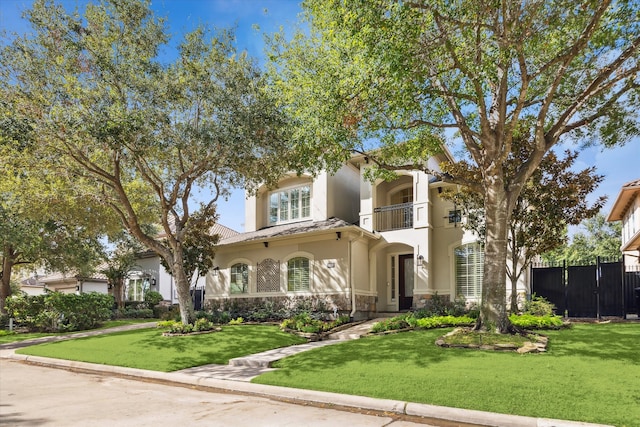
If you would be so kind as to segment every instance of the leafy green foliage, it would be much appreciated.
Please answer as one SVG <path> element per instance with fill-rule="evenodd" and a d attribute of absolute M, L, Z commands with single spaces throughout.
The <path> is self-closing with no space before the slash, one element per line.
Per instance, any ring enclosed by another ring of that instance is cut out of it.
<path fill-rule="evenodd" d="M 455 316 L 450 315 L 446 316 L 439 316 L 416 319 L 414 327 L 424 329 L 428 329 L 440 327 L 453 326 L 470 326 L 476 323 L 476 319 L 472 318 L 468 316 Z"/>
<path fill-rule="evenodd" d="M 31 296 L 25 295 L 13 296 L 7 300 L 7 310 L 10 316 L 16 319 L 18 324 L 31 330 L 52 332 L 85 330 L 95 328 L 102 322 L 109 319 L 114 301 L 112 296 L 98 293 L 66 294 L 55 292 L 51 292 L 44 295 Z"/>
<path fill-rule="evenodd" d="M 159 304 L 163 299 L 163 298 L 162 294 L 156 291 L 150 291 L 145 293 L 144 299 L 147 304 L 149 308 L 152 308 Z"/>
<path fill-rule="evenodd" d="M 527 313 L 520 314 L 522 315 L 512 314 L 509 317 L 512 324 L 517 327 L 524 329 L 557 329 L 565 326 L 562 317 L 550 314 L 540 315 L 535 315 Z"/>
<path fill-rule="evenodd" d="M 399 330 L 406 329 L 411 327 L 408 320 L 410 316 L 409 314 L 405 314 L 397 316 L 390 318 L 381 320 L 381 321 L 373 325 L 371 332 L 378 333 L 388 331 Z"/>
<path fill-rule="evenodd" d="M 302 312 L 291 318 L 285 320 L 279 325 L 283 329 L 288 329 L 306 333 L 319 333 L 326 332 L 336 327 L 347 323 L 350 321 L 349 316 L 340 316 L 336 319 L 331 321 L 325 321 L 313 318 L 311 314 L 307 312 Z"/>
<path fill-rule="evenodd" d="M 610 260 L 618 260 L 621 256 L 620 248 L 621 246 L 621 222 L 610 223 L 606 221 L 606 217 L 603 213 L 599 213 L 593 217 L 583 220 L 580 225 L 579 230 L 573 235 L 570 243 L 552 251 L 548 252 L 543 255 L 543 260 L 554 263 L 561 263 L 566 260 L 569 263 L 576 263 L 588 261 L 593 263 L 598 256 Z"/>
<path fill-rule="evenodd" d="M 205 318 L 198 318 L 194 323 L 190 324 L 185 324 L 179 321 L 171 320 L 164 321 L 158 322 L 158 328 L 165 329 L 170 333 L 175 334 L 188 334 L 194 332 L 201 332 L 210 331 L 215 329 L 215 325 L 210 321 Z"/>
<path fill-rule="evenodd" d="M 428 329 L 452 326 L 469 326 L 475 324 L 476 319 L 465 315 L 436 315 L 428 317 L 417 317 L 415 313 L 408 313 L 380 321 L 372 326 L 372 332 L 377 333 L 405 329 Z"/>
<path fill-rule="evenodd" d="M 529 314 L 535 316 L 552 316 L 556 308 L 555 305 L 548 301 L 546 298 L 533 294 L 529 300 L 525 301 L 523 309 L 523 314 Z"/>
<path fill-rule="evenodd" d="M 450 300 L 448 296 L 442 296 L 435 293 L 430 299 L 426 301 L 424 307 L 416 310 L 413 314 L 413 317 L 418 318 L 438 316 L 461 316 L 465 314 L 475 312 L 475 303 L 473 304 L 467 305 L 466 301 L 460 299 L 453 301 Z"/>
<path fill-rule="evenodd" d="M 0 89 L 12 102 L 5 112 L 13 123 L 27 122 L 38 139 L 38 149 L 55 160 L 38 166 L 63 183 L 71 183 L 79 197 L 90 199 L 117 218 L 133 237 L 164 260 L 174 278 L 183 322 L 193 322 L 194 315 L 189 289 L 189 271 L 205 271 L 210 267 L 215 236 L 210 236 L 210 226 L 215 220 L 215 204 L 236 186 L 272 185 L 283 171 L 289 169 L 286 119 L 278 109 L 255 62 L 244 53 L 236 53 L 232 31 L 222 30 L 211 33 L 201 27 L 186 34 L 178 45 L 176 58 L 167 62 L 159 53 L 169 44 L 170 36 L 164 19 L 154 16 L 149 1 L 113 0 L 87 5 L 84 14 L 69 14 L 64 8 L 46 0 L 36 0 L 25 15 L 31 26 L 29 34 L 7 42 L 0 53 Z M 196 189 L 209 196 L 194 212 L 192 203 Z M 151 234 L 143 225 L 157 223 L 160 229 Z"/>
<path fill-rule="evenodd" d="M 329 320 L 335 317 L 336 313 L 332 310 L 320 299 L 309 297 L 291 297 L 293 298 L 269 299 L 258 298 L 254 299 L 244 299 L 210 300 L 206 301 L 206 311 L 196 313 L 196 317 L 204 316 L 217 323 L 222 324 L 227 323 L 231 320 L 240 317 L 249 322 L 281 322 L 303 313 L 310 313 L 312 317 L 318 320 Z"/>
<path fill-rule="evenodd" d="M 480 324 L 506 332 L 509 328 L 506 306 L 506 267 L 509 220 L 516 207 L 519 195 L 548 152 L 558 143 L 571 138 L 613 146 L 640 135 L 636 112 L 639 108 L 640 6 L 637 2 L 588 1 L 577 7 L 573 1 L 508 2 L 438 1 L 425 2 L 309 0 L 303 4 L 307 26 L 287 41 L 282 33 L 272 37 L 270 78 L 284 111 L 291 116 L 295 129 L 292 136 L 302 169 L 337 168 L 352 152 L 363 153 L 385 179 L 391 170 L 421 170 L 452 184 L 459 184 L 480 195 L 486 221 L 485 258 Z M 458 135 L 466 151 L 458 162 L 451 160 L 441 168 L 428 166 L 428 156 L 445 151 L 449 134 Z M 518 137 L 527 144 L 517 144 Z"/>

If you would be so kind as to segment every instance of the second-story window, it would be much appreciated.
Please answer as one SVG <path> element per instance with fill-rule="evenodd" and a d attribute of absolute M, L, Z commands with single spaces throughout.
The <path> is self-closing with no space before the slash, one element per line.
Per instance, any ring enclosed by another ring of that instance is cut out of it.
<path fill-rule="evenodd" d="M 311 203 L 310 186 L 306 185 L 289 189 L 272 192 L 269 199 L 269 220 L 270 224 L 281 223 L 303 219 L 310 218 L 311 214 Z"/>

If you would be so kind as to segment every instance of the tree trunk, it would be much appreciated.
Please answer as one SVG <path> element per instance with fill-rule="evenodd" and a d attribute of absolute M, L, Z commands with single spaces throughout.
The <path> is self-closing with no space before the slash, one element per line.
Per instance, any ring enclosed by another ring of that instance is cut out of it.
<path fill-rule="evenodd" d="M 513 274 L 510 280 L 511 280 L 511 304 L 510 311 L 513 313 L 517 313 L 519 309 L 518 306 L 518 302 L 517 285 L 518 277 L 514 275 Z"/>
<path fill-rule="evenodd" d="M 476 327 L 478 329 L 499 333 L 510 333 L 511 327 L 506 308 L 506 281 L 507 241 L 510 207 L 508 201 L 508 196 L 499 173 L 486 178 L 487 185 L 485 193 L 486 236 L 484 260 L 484 268 L 480 314 Z"/>
<path fill-rule="evenodd" d="M 124 300 L 123 296 L 124 286 L 124 279 L 120 278 L 116 280 L 115 281 L 113 285 L 113 295 L 115 299 L 118 309 L 120 309 L 124 308 Z"/>
<path fill-rule="evenodd" d="M 195 319 L 195 315 L 192 298 L 190 292 L 190 282 L 186 276 L 182 262 L 182 257 L 174 255 L 177 261 L 172 263 L 172 275 L 173 275 L 178 296 L 181 318 L 183 324 L 192 323 Z"/>
<path fill-rule="evenodd" d="M 4 248 L 3 252 L 4 252 L 2 259 L 2 271 L 0 283 L 0 313 L 6 314 L 6 308 L 5 306 L 6 300 L 11 294 L 11 290 L 10 283 L 12 270 L 14 262 L 13 253 L 13 249 L 9 246 Z"/>

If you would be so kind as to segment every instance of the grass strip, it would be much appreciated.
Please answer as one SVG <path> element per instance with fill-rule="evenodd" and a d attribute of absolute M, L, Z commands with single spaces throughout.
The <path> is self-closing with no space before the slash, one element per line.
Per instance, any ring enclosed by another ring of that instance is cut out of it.
<path fill-rule="evenodd" d="M 56 333 L 46 332 L 33 332 L 21 333 L 11 332 L 4 330 L 0 330 L 0 344 L 24 341 L 26 340 L 51 336 L 70 335 L 88 332 L 94 330 L 98 330 L 133 324 L 146 323 L 158 321 L 158 319 L 120 319 L 116 320 L 111 320 L 106 322 L 100 327 L 95 329 L 69 332 L 60 332 Z"/>
<path fill-rule="evenodd" d="M 16 351 L 16 353 L 103 364 L 167 372 L 209 364 L 227 364 L 229 359 L 305 342 L 302 338 L 282 332 L 275 326 L 248 325 L 224 326 L 221 332 L 195 335 L 164 337 L 159 329 L 129 331 L 32 346 Z"/>
<path fill-rule="evenodd" d="M 551 338 L 547 353 L 521 355 L 514 352 L 499 352 L 437 347 L 434 343 L 437 338 L 452 329 L 439 329 L 370 337 L 317 349 L 286 358 L 276 363 L 279 370 L 264 374 L 252 381 L 257 383 L 375 397 L 535 417 L 553 418 L 627 426 L 640 426 L 640 354 L 637 347 L 640 342 L 640 324 L 579 324 L 570 329 L 544 332 Z"/>

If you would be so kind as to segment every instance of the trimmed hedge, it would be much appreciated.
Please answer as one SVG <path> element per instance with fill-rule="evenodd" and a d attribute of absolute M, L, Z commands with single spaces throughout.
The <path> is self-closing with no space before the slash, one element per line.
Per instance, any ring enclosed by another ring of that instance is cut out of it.
<path fill-rule="evenodd" d="M 32 331 L 59 332 L 84 330 L 96 328 L 104 321 L 110 319 L 114 300 L 111 295 L 101 294 L 95 292 L 79 294 L 65 294 L 58 292 L 50 292 L 46 294 L 34 296 L 22 295 L 13 296 L 7 299 L 6 306 L 9 316 L 14 318 L 17 324 Z"/>

